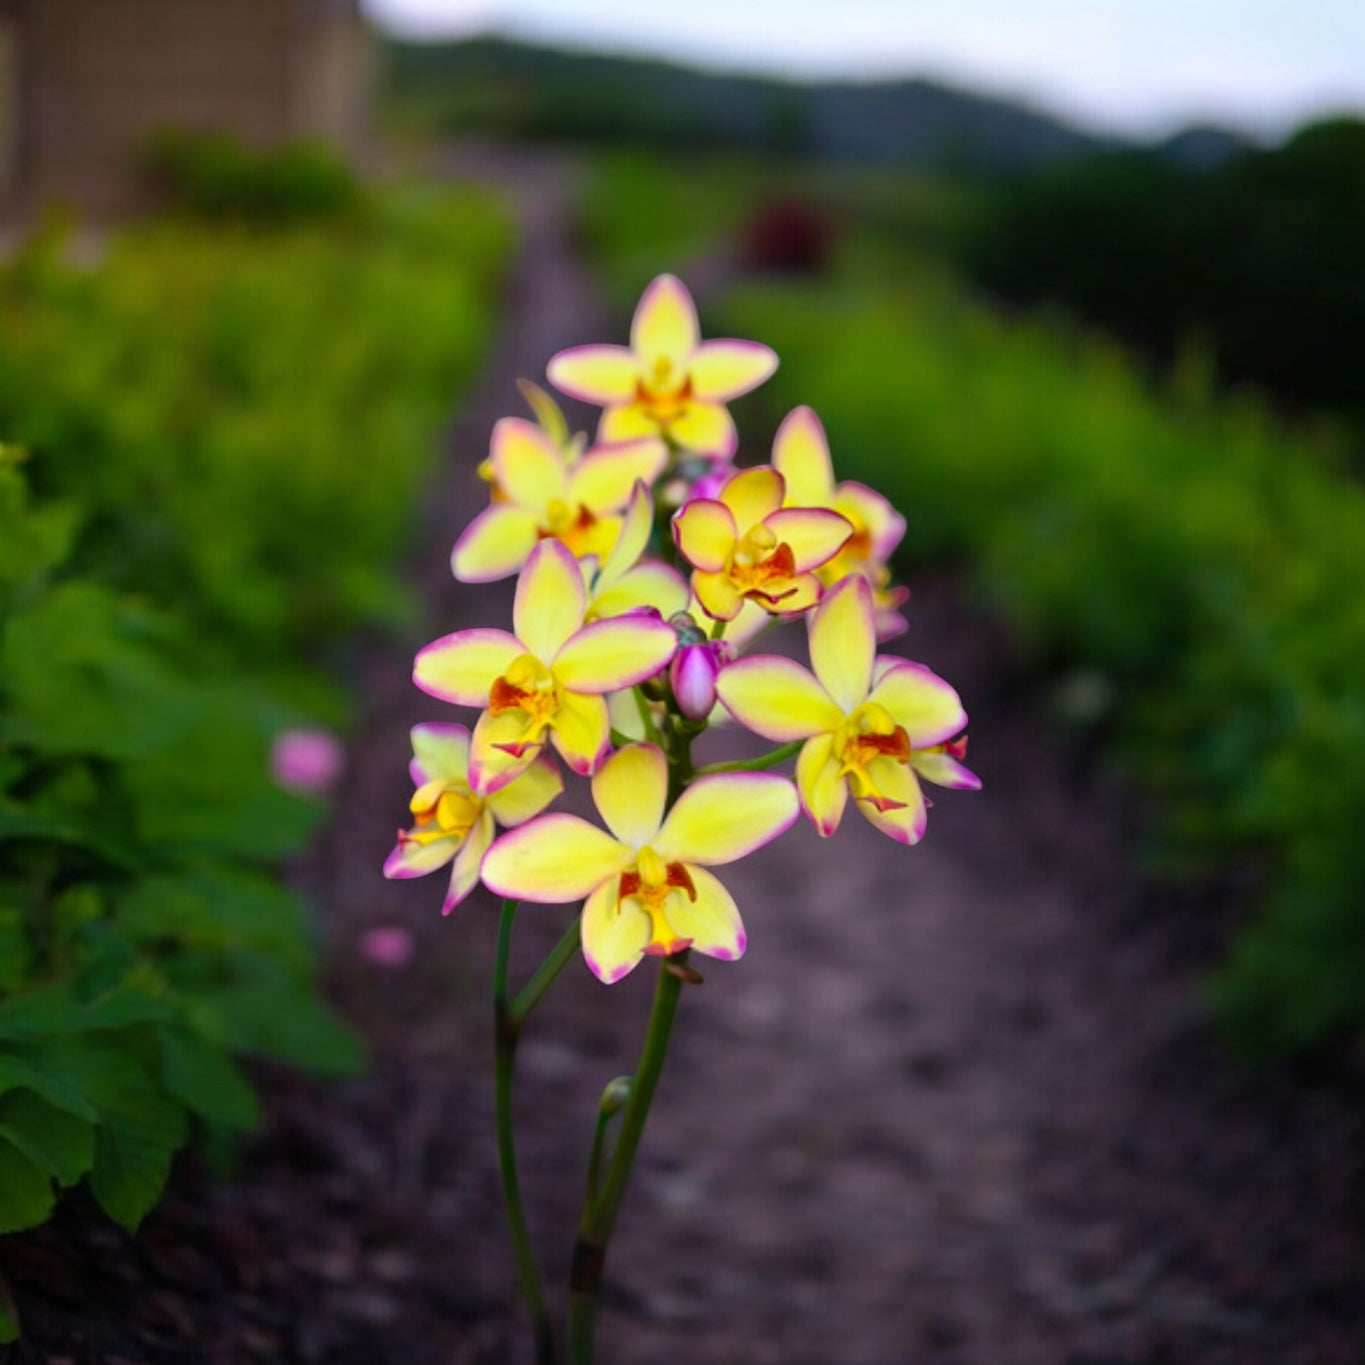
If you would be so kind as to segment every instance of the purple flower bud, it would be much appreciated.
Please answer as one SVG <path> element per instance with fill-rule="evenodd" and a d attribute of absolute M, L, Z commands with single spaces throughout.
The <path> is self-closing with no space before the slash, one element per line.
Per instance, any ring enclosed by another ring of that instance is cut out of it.
<path fill-rule="evenodd" d="M 271 754 L 272 772 L 277 784 L 289 790 L 312 795 L 324 795 L 333 788 L 341 775 L 345 760 L 343 747 L 337 737 L 328 731 L 299 729 L 286 731 L 276 737 Z"/>
<path fill-rule="evenodd" d="M 705 721 L 716 704 L 715 680 L 720 670 L 731 658 L 731 648 L 723 641 L 707 641 L 700 644 L 682 644 L 671 662 L 669 675 L 674 697 L 682 714 L 693 721 Z"/>
<path fill-rule="evenodd" d="M 710 499 L 718 499 L 721 490 L 736 472 L 735 467 L 726 463 L 714 467 L 693 482 L 689 495 L 689 500 L 693 498 Z"/>

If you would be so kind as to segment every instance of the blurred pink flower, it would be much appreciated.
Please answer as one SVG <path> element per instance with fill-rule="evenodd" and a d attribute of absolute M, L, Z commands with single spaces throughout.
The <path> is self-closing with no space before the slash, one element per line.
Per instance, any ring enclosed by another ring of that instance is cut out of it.
<path fill-rule="evenodd" d="M 415 947 L 412 935 L 407 929 L 392 926 L 369 929 L 361 937 L 359 944 L 360 954 L 364 960 L 383 968 L 400 968 L 405 966 L 413 959 Z"/>
<path fill-rule="evenodd" d="M 331 791 L 341 776 L 345 759 L 343 745 L 333 733 L 320 729 L 293 729 L 276 735 L 272 750 L 271 763 L 273 776 L 278 785 L 292 791 L 321 797 Z"/>

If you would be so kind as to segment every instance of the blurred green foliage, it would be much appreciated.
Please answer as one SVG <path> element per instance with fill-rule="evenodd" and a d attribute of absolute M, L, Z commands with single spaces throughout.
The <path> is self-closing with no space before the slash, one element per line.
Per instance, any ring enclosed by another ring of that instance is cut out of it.
<path fill-rule="evenodd" d="M 1360 264 L 1365 232 L 1365 121 L 1345 117 L 1305 127 L 1277 149 L 1245 151 L 1213 168 L 1188 167 L 1152 152 L 1109 153 L 1082 160 L 997 192 L 959 253 L 973 279 L 1012 302 L 1056 302 L 1125 336 L 1166 362 L 1192 334 L 1211 352 L 1221 378 L 1261 385 L 1297 404 L 1337 407 L 1365 418 L 1360 356 L 1365 349 L 1365 271 Z"/>
<path fill-rule="evenodd" d="M 1365 781 L 1365 492 L 1351 472 L 1349 433 L 1326 424 L 1288 428 L 1251 396 L 1217 397 L 1205 354 L 1183 351 L 1166 392 L 1158 393 L 1117 344 L 1060 329 L 1052 319 L 1009 319 L 969 300 L 924 245 L 935 239 L 932 189 L 861 186 L 872 211 L 857 208 L 827 183 L 821 197 L 847 228 L 827 278 L 753 282 L 706 309 L 706 334 L 756 337 L 780 353 L 779 373 L 749 402 L 768 403 L 771 423 L 800 401 L 814 405 L 827 426 L 838 472 L 883 490 L 908 515 L 907 559 L 962 562 L 1045 667 L 1092 675 L 1097 699 L 1111 698 L 1102 722 L 1155 797 L 1163 857 L 1185 872 L 1237 862 L 1255 872 L 1258 907 L 1213 981 L 1213 997 L 1235 1040 L 1250 1053 L 1301 1047 L 1365 1022 L 1365 843 L 1359 836 Z M 628 307 L 651 275 L 703 253 L 696 224 L 738 212 L 733 201 L 680 222 L 676 210 L 691 199 L 703 207 L 721 178 L 740 179 L 733 164 L 675 181 L 647 215 L 633 211 L 670 168 L 601 158 L 583 212 L 615 298 Z M 772 174 L 755 167 L 748 192 L 751 202 L 770 192 Z"/>
<path fill-rule="evenodd" d="M 257 1103 L 241 1059 L 270 1056 L 325 1073 L 355 1067 L 359 1045 L 317 995 L 315 954 L 304 905 L 280 885 L 276 863 L 301 847 L 324 807 L 276 787 L 271 777 L 271 740 L 304 717 L 301 702 L 334 723 L 345 711 L 332 663 L 335 648 L 358 624 L 402 621 L 405 608 L 394 572 L 439 427 L 488 336 L 509 235 L 502 212 L 480 196 L 389 197 L 346 230 L 271 232 L 148 224 L 118 237 L 96 265 L 72 263 L 60 238 L 37 239 L 0 267 L 0 429 L 18 443 L 0 454 L 0 1233 L 42 1222 L 60 1189 L 85 1181 L 109 1216 L 134 1228 L 155 1201 L 192 1119 L 227 1132 L 251 1127 Z"/>
<path fill-rule="evenodd" d="M 232 219 L 269 225 L 283 225 L 338 218 L 359 211 L 366 200 L 359 182 L 346 164 L 325 146 L 298 144 L 262 150 L 252 149 L 232 136 L 221 133 L 171 129 L 153 140 L 145 158 L 145 173 L 166 210 L 218 221 Z"/>

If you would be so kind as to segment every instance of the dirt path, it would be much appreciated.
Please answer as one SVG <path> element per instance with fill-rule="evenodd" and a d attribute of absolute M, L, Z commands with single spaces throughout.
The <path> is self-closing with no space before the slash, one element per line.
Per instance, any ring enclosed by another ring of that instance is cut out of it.
<path fill-rule="evenodd" d="M 1358 1094 L 1339 1078 L 1239 1074 L 1209 1036 L 1196 989 L 1201 952 L 1185 921 L 1207 907 L 1154 903 L 1136 874 L 1121 795 L 1038 727 L 1040 710 L 999 635 L 961 603 L 950 581 L 917 583 L 910 650 L 958 684 L 973 714 L 973 759 L 987 790 L 942 797 L 920 849 L 900 851 L 855 817 L 825 845 L 803 829 L 734 869 L 729 881 L 749 922 L 750 955 L 685 994 L 675 1043 L 609 1263 L 600 1357 L 606 1364 L 961 1365 L 1354 1365 L 1365 1358 L 1365 1251 L 1360 1205 L 1365 1129 Z M 500 1211 L 492 1141 L 488 999 L 495 907 L 482 897 L 442 922 L 436 883 L 385 884 L 376 875 L 406 797 L 406 728 L 444 713 L 409 687 L 406 653 L 386 644 L 360 660 L 366 707 L 336 821 L 299 875 L 326 914 L 338 999 L 375 1041 L 374 1074 L 337 1088 L 272 1078 L 273 1120 L 232 1181 L 215 1183 L 187 1168 L 137 1244 L 75 1210 L 34 1244 L 23 1293 L 32 1335 L 15 1360 L 434 1365 L 529 1360 Z M 433 608 L 423 636 L 506 617 L 510 594 L 460 588 L 448 576 L 448 545 L 482 495 L 471 475 L 496 417 L 516 409 L 515 375 L 539 375 L 554 348 L 611 335 L 565 234 L 565 171 L 515 165 L 524 240 L 501 346 L 452 435 L 451 472 L 433 491 L 415 582 Z M 564 1280 L 593 1102 L 602 1082 L 632 1067 L 651 990 L 648 970 L 606 989 L 575 965 L 543 1006 L 523 1046 L 519 1116 L 528 1196 L 556 1295 Z M 361 961 L 354 944 L 365 927 L 396 922 L 414 930 L 420 950 L 412 966 L 390 972 Z M 524 912 L 517 960 L 524 971 L 549 949 L 568 917 L 549 907 Z"/>

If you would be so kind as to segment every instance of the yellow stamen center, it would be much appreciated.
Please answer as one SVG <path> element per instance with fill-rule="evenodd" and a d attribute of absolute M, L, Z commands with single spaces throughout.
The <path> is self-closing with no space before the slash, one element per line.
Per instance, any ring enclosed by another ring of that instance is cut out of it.
<path fill-rule="evenodd" d="M 883 706 L 873 702 L 866 702 L 851 714 L 834 734 L 833 753 L 840 765 L 840 775 L 846 777 L 854 797 L 879 804 L 885 800 L 868 771 L 872 763 L 880 758 L 889 758 L 897 763 L 908 764 L 912 751 L 908 735 Z"/>
<path fill-rule="evenodd" d="M 422 784 L 410 800 L 410 809 L 415 818 L 414 828 L 399 836 L 403 841 L 427 844 L 446 838 L 464 839 L 482 814 L 483 804 L 466 790 L 438 780 Z"/>
<path fill-rule="evenodd" d="M 774 604 L 795 592 L 798 586 L 792 582 L 796 572 L 794 555 L 789 545 L 778 540 L 776 534 L 763 522 L 747 532 L 736 547 L 731 560 L 730 577 L 735 586 L 742 594 L 758 596 Z"/>
<path fill-rule="evenodd" d="M 648 845 L 639 850 L 635 867 L 621 874 L 618 891 L 618 909 L 628 899 L 634 898 L 651 919 L 651 939 L 646 951 L 655 954 L 669 955 L 687 947 L 691 940 L 679 935 L 669 921 L 666 912 L 667 905 L 674 892 L 685 894 L 689 900 L 695 901 L 697 895 L 694 883 L 685 865 L 678 862 L 667 863 Z"/>
<path fill-rule="evenodd" d="M 562 499 L 556 498 L 551 500 L 546 509 L 546 520 L 539 533 L 541 539 L 554 538 L 563 542 L 577 558 L 592 551 L 590 543 L 594 538 L 593 533 L 598 523 L 596 516 L 583 504 L 572 505 Z"/>
<path fill-rule="evenodd" d="M 520 743 L 537 742 L 543 731 L 552 725 L 562 703 L 560 690 L 551 671 L 539 660 L 528 653 L 514 659 L 505 674 L 495 680 L 490 692 L 489 709 L 495 718 L 512 711 L 523 712 L 526 718 L 525 728 Z"/>

